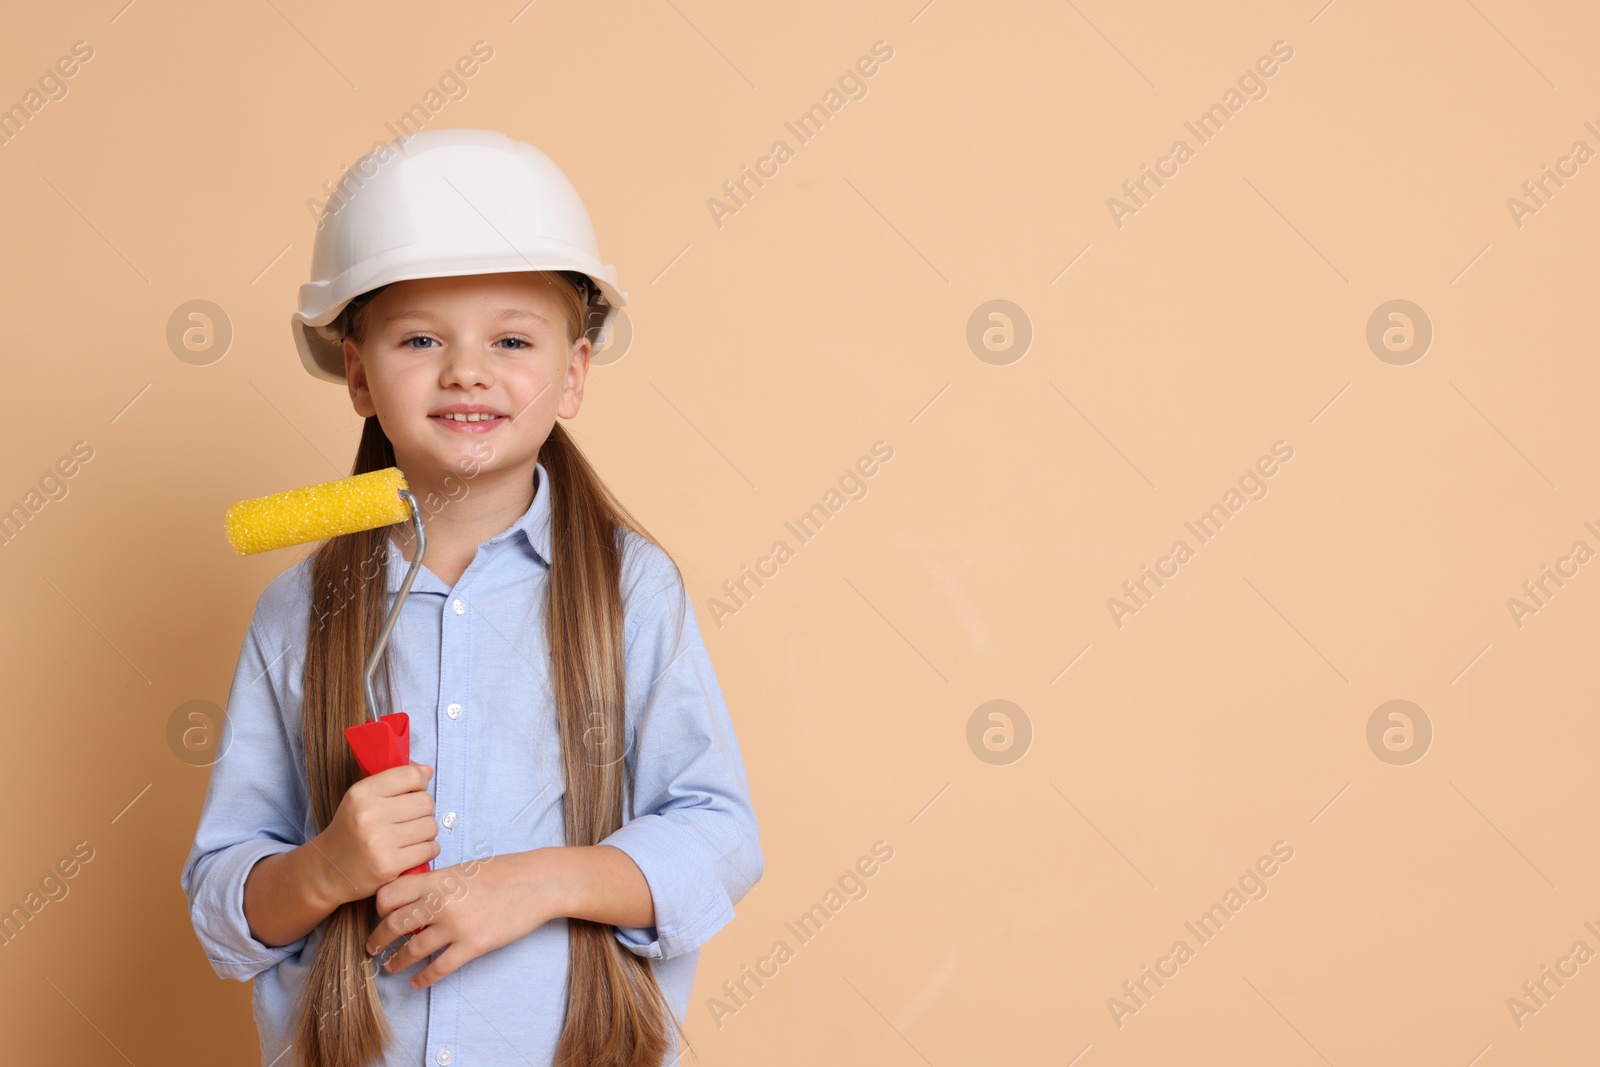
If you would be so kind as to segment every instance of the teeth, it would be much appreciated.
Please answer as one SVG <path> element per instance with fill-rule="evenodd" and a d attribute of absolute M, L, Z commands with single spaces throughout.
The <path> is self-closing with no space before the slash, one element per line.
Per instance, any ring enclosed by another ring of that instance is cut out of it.
<path fill-rule="evenodd" d="M 473 422 L 490 420 L 499 417 L 486 413 L 475 413 L 471 414 L 451 413 L 442 417 L 459 421 Z"/>

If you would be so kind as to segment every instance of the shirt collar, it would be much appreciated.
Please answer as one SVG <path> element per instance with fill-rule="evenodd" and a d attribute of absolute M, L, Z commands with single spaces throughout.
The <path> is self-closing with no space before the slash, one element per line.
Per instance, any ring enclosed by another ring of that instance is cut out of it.
<path fill-rule="evenodd" d="M 530 506 L 512 526 L 482 543 L 479 552 L 479 559 L 500 550 L 497 546 L 507 542 L 532 556 L 548 568 L 551 560 L 551 495 L 548 472 L 542 464 L 536 462 L 534 475 L 535 493 Z M 387 590 L 392 593 L 398 592 L 411 565 L 390 539 L 386 543 L 388 551 Z M 450 591 L 427 567 L 427 556 L 425 552 L 422 567 L 412 585 L 412 592 L 424 591 L 446 593 Z"/>

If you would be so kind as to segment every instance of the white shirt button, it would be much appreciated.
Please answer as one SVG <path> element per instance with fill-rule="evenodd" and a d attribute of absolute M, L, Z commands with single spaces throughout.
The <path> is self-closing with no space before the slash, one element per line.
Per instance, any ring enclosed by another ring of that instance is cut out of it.
<path fill-rule="evenodd" d="M 457 824 L 458 818 L 457 813 L 452 811 L 445 814 L 442 819 L 443 826 L 448 829 L 453 827 Z"/>
<path fill-rule="evenodd" d="M 459 615 L 463 614 L 465 610 L 465 606 L 463 601 L 459 599 L 455 599 L 451 605 L 455 614 Z M 441 1050 L 441 1056 L 448 1056 L 448 1050 Z M 441 1062 L 448 1062 L 447 1059 Z"/>
<path fill-rule="evenodd" d="M 436 1055 L 436 1062 L 441 1065 L 447 1065 L 451 1063 L 453 1059 L 451 1051 L 446 1048 L 441 1048 Z"/>
<path fill-rule="evenodd" d="M 461 715 L 463 711 L 462 705 L 458 703 L 453 703 L 447 706 L 447 713 L 450 718 L 454 719 L 458 719 Z"/>

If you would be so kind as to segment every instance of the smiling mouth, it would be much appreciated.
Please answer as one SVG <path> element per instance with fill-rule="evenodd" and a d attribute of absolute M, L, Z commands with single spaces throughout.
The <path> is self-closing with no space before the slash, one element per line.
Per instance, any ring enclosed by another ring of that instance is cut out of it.
<path fill-rule="evenodd" d="M 457 415 L 429 416 L 429 420 L 439 424 L 454 432 L 461 433 L 486 433 L 509 421 L 509 417 L 475 414 L 471 415 Z"/>

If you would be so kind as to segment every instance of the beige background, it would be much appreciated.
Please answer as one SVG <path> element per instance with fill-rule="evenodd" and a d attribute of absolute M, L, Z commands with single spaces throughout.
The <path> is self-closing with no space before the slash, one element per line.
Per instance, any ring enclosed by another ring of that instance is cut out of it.
<path fill-rule="evenodd" d="M 1600 563 L 1590 563 L 1518 627 L 1506 602 L 1580 540 L 1600 552 L 1593 307 L 1600 162 L 1590 162 L 1519 228 L 1506 202 L 1600 125 L 1593 6 L 1579 3 L 1021 4 L 529 4 L 110 3 L 38 10 L 0 36 L 0 105 L 17 101 L 81 39 L 94 55 L 0 152 L 7 215 L 6 378 L 0 508 L 22 502 L 78 440 L 94 455 L 0 552 L 5 617 L 4 908 L 20 902 L 79 840 L 95 855 L 0 955 L 0 1026 L 9 1060 L 84 1064 L 253 1062 L 249 989 L 215 979 L 190 928 L 178 882 L 208 778 L 169 749 L 167 724 L 186 701 L 222 702 L 256 594 L 305 549 L 239 560 L 221 536 L 228 503 L 346 474 L 360 425 L 342 388 L 310 378 L 293 351 L 287 320 L 309 265 L 313 200 L 479 39 L 495 54 L 429 125 L 496 127 L 545 149 L 579 187 L 629 297 L 632 345 L 595 374 L 575 431 L 608 480 L 683 564 L 742 743 L 761 821 L 767 874 L 704 952 L 687 1026 L 704 1064 L 1592 1064 L 1600 964 L 1591 960 L 1519 1028 L 1506 1002 L 1581 941 L 1600 953 L 1595 762 Z M 1120 630 L 1105 603 L 1175 541 L 1280 439 L 1295 457 Z M 735 615 L 713 624 L 709 601 L 881 439 L 894 458 Z M 1435 338 L 1409 366 L 1380 361 L 1364 339 L 1370 315 L 1395 298 L 1421 306 Z M 1434 730 L 1423 759 L 1395 766 L 1367 745 L 1368 718 L 1389 699 L 1414 701 Z M 189 364 L 165 340 L 173 312 L 199 298 L 221 306 L 235 334 L 223 358 Z M 784 130 L 880 39 L 894 54 L 810 144 Z M 1185 931 L 1279 840 L 1295 854 L 1208 945 Z M 807 945 L 785 930 L 881 839 L 895 854 Z M 1204 146 L 1185 129 L 1280 40 L 1295 53 Z M 969 317 L 997 298 L 1022 309 L 1033 340 L 984 361 L 966 343 Z M 1196 154 L 1120 229 L 1105 202 L 1181 137 Z M 706 202 L 781 137 L 795 156 L 719 229 Z M 1182 937 L 1195 956 L 1119 1028 L 1106 1003 Z M 795 956 L 719 1027 L 708 1002 L 782 938 Z M 997 766 L 968 745 L 969 720 L 989 700 L 1013 701 L 1012 746 Z"/>

